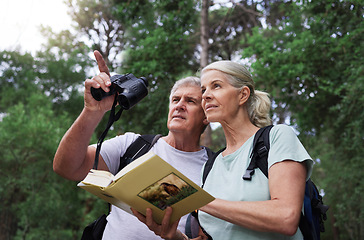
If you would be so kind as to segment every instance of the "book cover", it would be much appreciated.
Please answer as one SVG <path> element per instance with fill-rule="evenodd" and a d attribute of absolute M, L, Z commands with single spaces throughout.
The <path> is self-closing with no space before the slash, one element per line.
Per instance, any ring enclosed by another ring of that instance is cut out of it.
<path fill-rule="evenodd" d="M 130 206 L 145 215 L 146 208 L 151 208 L 153 212 L 153 216 L 155 221 L 160 224 L 162 220 L 167 206 L 173 207 L 173 214 L 171 218 L 172 223 L 182 216 L 189 213 L 214 200 L 212 196 L 173 167 L 157 155 L 150 151 L 150 152 L 142 156 L 131 163 L 114 176 L 110 173 L 106 171 L 96 170 L 92 169 L 85 179 L 78 184 L 78 186 L 106 201 L 130 213 Z"/>

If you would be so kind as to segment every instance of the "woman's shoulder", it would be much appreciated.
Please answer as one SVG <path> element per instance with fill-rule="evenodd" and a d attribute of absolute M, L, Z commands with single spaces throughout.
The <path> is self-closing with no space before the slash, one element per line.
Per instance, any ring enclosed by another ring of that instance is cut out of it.
<path fill-rule="evenodd" d="M 274 125 L 271 130 L 270 137 L 271 141 L 275 139 L 285 139 L 296 138 L 297 136 L 296 131 L 295 133 L 294 128 L 288 125 L 282 124 L 276 124 L 278 125 Z"/>
<path fill-rule="evenodd" d="M 287 133 L 292 134 L 292 133 L 296 135 L 295 131 L 294 133 L 294 128 L 288 125 L 284 124 L 277 124 L 272 127 L 272 132 L 283 133 Z"/>

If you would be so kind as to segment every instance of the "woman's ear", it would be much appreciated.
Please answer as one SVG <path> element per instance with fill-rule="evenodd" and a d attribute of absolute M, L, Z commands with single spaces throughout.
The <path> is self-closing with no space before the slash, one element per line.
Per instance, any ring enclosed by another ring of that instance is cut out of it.
<path fill-rule="evenodd" d="M 209 120 L 208 122 L 207 118 L 206 116 L 203 120 L 203 124 L 206 125 L 210 124 L 209 123 Z"/>
<path fill-rule="evenodd" d="M 250 91 L 249 87 L 245 86 L 240 90 L 240 99 L 239 104 L 242 105 L 247 102 L 250 96 Z"/>

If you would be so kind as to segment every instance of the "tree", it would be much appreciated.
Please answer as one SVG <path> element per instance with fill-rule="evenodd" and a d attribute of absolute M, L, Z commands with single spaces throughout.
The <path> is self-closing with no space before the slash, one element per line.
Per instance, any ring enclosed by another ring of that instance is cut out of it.
<path fill-rule="evenodd" d="M 248 42 L 247 40 L 252 33 L 252 29 L 257 26 L 260 27 L 263 14 L 258 9 L 258 3 L 251 1 L 225 1 L 227 2 L 217 3 L 210 7 L 209 16 L 209 43 L 210 41 L 209 51 L 210 61 L 223 60 L 231 60 L 238 56 L 241 50 L 248 46 Z M 260 9 L 264 9 L 262 5 Z"/>
<path fill-rule="evenodd" d="M 113 13 L 116 9 L 112 0 L 68 0 L 67 3 L 69 7 L 69 14 L 74 22 L 77 23 L 75 29 L 79 35 L 79 41 L 88 43 L 86 44 L 93 50 L 99 50 L 102 54 L 111 71 L 115 70 L 121 66 L 120 55 L 124 49 L 126 42 L 125 34 L 126 30 L 123 21 L 118 21 L 113 15 Z M 84 35 L 88 38 L 82 41 Z"/>
<path fill-rule="evenodd" d="M 60 111 L 59 105 L 55 104 L 56 94 L 48 87 L 52 85 L 47 73 L 49 65 L 53 65 L 55 69 L 52 73 L 56 76 L 57 69 L 65 72 L 59 76 L 59 80 L 66 76 L 72 76 L 72 71 L 64 69 L 73 60 L 60 61 L 58 69 L 56 60 L 45 61 L 48 59 L 35 58 L 28 53 L 4 51 L 0 53 L 0 81 L 2 86 L 0 104 L 1 114 L 0 125 L 1 137 L 0 144 L 1 148 L 0 152 L 1 160 L 0 180 L 3 184 L 0 188 L 1 203 L 0 210 L 0 239 L 25 239 L 57 239 L 61 238 L 72 239 L 78 239 L 80 227 L 87 224 L 76 218 L 88 210 L 84 203 L 85 197 L 76 190 L 75 183 L 63 180 L 52 171 L 52 160 L 59 141 L 74 118 L 69 115 L 73 113 L 68 109 Z M 67 85 L 65 80 L 64 85 L 60 84 L 58 90 L 63 89 L 63 94 L 67 96 L 67 90 L 72 84 Z M 97 204 L 90 216 L 100 213 L 101 208 Z M 66 78 L 69 82 L 72 78 Z M 48 56 L 44 51 L 44 56 Z"/>
<path fill-rule="evenodd" d="M 196 65 L 196 61 L 193 57 L 195 45 L 195 29 L 197 20 L 197 16 L 194 1 L 190 0 L 188 1 L 152 1 L 130 2 L 118 1 L 118 11 L 117 16 L 122 19 L 128 18 L 130 26 L 128 33 L 128 37 L 129 41 L 127 50 L 125 52 L 122 71 L 134 73 L 137 76 L 145 76 L 149 81 L 150 94 L 136 106 L 130 110 L 120 119 L 122 128 L 118 131 L 122 132 L 129 131 L 167 134 L 166 121 L 169 91 L 175 81 L 187 75 L 194 75 L 191 71 Z"/>
<path fill-rule="evenodd" d="M 62 125 L 69 121 L 66 115 L 55 117 L 52 110 L 51 101 L 39 91 L 33 91 L 28 96 L 25 103 L 20 102 L 8 109 L 7 113 L 0 123 L 0 142 L 1 148 L 0 152 L 2 169 L 0 173 L 0 180 L 2 184 L 0 191 L 1 200 L 0 213 L 1 222 L 6 224 L 0 224 L 1 239 L 10 239 L 14 236 L 20 239 L 54 239 L 66 238 L 71 239 L 80 224 L 75 220 L 82 210 L 77 192 L 63 190 L 67 188 L 72 189 L 71 183 L 61 180 L 52 170 L 52 159 L 59 140 L 64 131 Z"/>
<path fill-rule="evenodd" d="M 275 26 L 271 26 L 266 29 L 255 29 L 254 33 L 249 42 L 251 46 L 244 51 L 244 57 L 251 57 L 253 61 L 254 76 L 258 86 L 270 92 L 275 103 L 288 111 L 291 122 L 296 125 L 301 137 L 317 156 L 316 175 L 320 186 L 326 193 L 325 197 L 326 201 L 331 207 L 329 211 L 336 222 L 333 231 L 336 235 L 328 235 L 326 239 L 363 239 L 363 221 L 364 213 L 359 194 L 363 188 L 363 184 L 360 180 L 364 175 L 356 170 L 364 167 L 361 158 L 363 150 L 363 127 L 363 108 L 364 104 L 363 93 L 364 74 L 362 64 L 364 55 L 360 54 L 363 48 L 363 5 L 355 2 L 345 1 L 335 3 L 324 1 L 305 1 L 290 4 L 285 18 Z"/>
<path fill-rule="evenodd" d="M 37 72 L 35 70 L 36 62 L 32 56 L 28 53 L 22 54 L 17 52 L 3 51 L 0 54 L 0 82 L 1 86 L 0 93 L 0 112 L 6 113 L 8 108 L 14 105 L 19 101 L 24 101 L 28 95 L 37 89 L 31 82 L 35 80 L 37 76 Z"/>
<path fill-rule="evenodd" d="M 208 0 L 203 0 L 202 3 L 201 11 L 200 16 L 200 43 L 201 47 L 200 60 L 200 69 L 202 69 L 208 65 L 209 55 L 209 34 L 208 13 L 208 9 L 210 5 L 210 1 Z M 211 147 L 212 143 L 212 130 L 210 124 L 209 124 L 202 135 L 201 136 L 201 145 Z"/>
<path fill-rule="evenodd" d="M 36 53 L 37 67 L 35 68 L 38 76 L 37 81 L 43 92 L 51 97 L 53 102 L 53 107 L 56 112 L 60 114 L 67 112 L 76 118 L 82 108 L 83 102 L 83 83 L 94 64 L 89 56 L 91 49 L 84 43 L 79 41 L 76 36 L 71 33 L 70 30 L 64 30 L 58 33 L 54 33 L 49 27 L 43 27 L 41 30 L 44 37 L 48 38 L 48 42 L 43 46 L 41 50 Z"/>

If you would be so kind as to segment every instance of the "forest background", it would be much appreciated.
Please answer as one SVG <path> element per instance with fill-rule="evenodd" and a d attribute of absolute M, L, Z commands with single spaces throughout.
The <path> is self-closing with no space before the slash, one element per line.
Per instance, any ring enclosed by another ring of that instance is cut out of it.
<path fill-rule="evenodd" d="M 80 239 L 83 228 L 101 214 L 108 211 L 108 205 L 76 187 L 76 183 L 63 179 L 52 171 L 52 161 L 59 141 L 83 108 L 83 81 L 94 73 L 96 64 L 91 52 L 96 49 L 102 53 L 113 73 L 123 74 L 130 72 L 137 76 L 146 76 L 149 81 L 149 95 L 132 109 L 124 113 L 109 132 L 108 137 L 131 131 L 139 133 L 167 133 L 166 124 L 168 93 L 174 82 L 184 76 L 197 74 L 200 68 L 215 60 L 229 59 L 246 64 L 253 74 L 257 89 L 269 92 L 273 101 L 272 116 L 275 124 L 284 123 L 293 127 L 315 161 L 313 177 L 330 208 L 322 239 L 364 239 L 363 158 L 364 131 L 364 4 L 362 0 L 351 1 L 341 0 L 290 1 L 282 0 L 211 1 L 143 0 L 138 1 L 106 0 L 66 0 L 72 21 L 72 29 L 53 33 L 51 28 L 44 26 L 42 32 L 47 41 L 35 54 L 18 49 L 0 51 L 0 201 L 0 239 Z M 225 145 L 221 127 L 208 128 L 202 139 L 203 143 L 215 150 Z M 107 114 L 92 137 L 94 144 L 106 125 Z"/>

